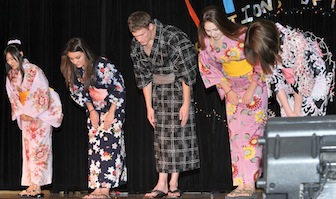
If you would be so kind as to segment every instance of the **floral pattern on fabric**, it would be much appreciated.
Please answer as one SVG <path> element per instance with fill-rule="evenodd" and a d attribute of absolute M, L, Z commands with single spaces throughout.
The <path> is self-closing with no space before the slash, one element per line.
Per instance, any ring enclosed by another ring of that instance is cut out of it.
<path fill-rule="evenodd" d="M 90 118 L 88 116 L 87 123 L 89 140 L 88 153 L 88 161 L 89 169 L 88 184 L 91 189 L 106 187 L 104 188 L 112 188 L 117 187 L 127 182 L 126 155 L 124 140 L 124 133 L 122 128 L 125 117 L 125 107 L 126 89 L 124 85 L 124 81 L 122 76 L 113 63 L 104 57 L 99 57 L 93 64 L 94 69 L 96 74 L 96 78 L 91 85 L 88 92 L 84 92 L 84 86 L 82 82 L 82 77 L 84 73 L 83 68 L 77 69 L 79 70 L 73 86 L 69 88 L 72 99 L 80 106 L 85 107 L 85 102 L 91 102 L 95 109 L 99 115 L 101 123 L 97 129 L 92 126 Z M 115 114 L 115 118 L 110 128 L 106 130 L 103 128 L 105 118 L 113 102 L 117 107 Z"/>
<path fill-rule="evenodd" d="M 23 64 L 24 74 L 22 78 L 21 71 L 14 69 L 10 70 L 6 79 L 6 88 L 12 110 L 12 120 L 17 120 L 18 125 L 22 132 L 22 151 L 23 149 L 22 175 L 21 184 L 24 186 L 29 186 L 32 184 L 36 184 L 40 186 L 51 184 L 52 180 L 52 127 L 60 127 L 63 117 L 61 102 L 59 96 L 54 90 L 50 89 L 48 81 L 45 75 L 41 69 L 35 65 L 30 63 L 25 58 Z M 22 121 L 20 117 L 23 114 L 31 117 L 34 119 L 30 121 Z M 23 104 L 20 100 L 20 92 L 26 92 L 27 94 Z"/>
<path fill-rule="evenodd" d="M 242 35 L 239 39 L 233 40 L 223 35 L 223 44 L 221 49 L 214 49 L 209 38 L 205 38 L 206 49 L 200 51 L 199 58 L 199 68 L 203 82 L 206 88 L 216 86 L 221 99 L 226 101 L 226 112 L 230 144 L 233 181 L 235 187 L 240 184 L 253 183 L 260 177 L 261 171 L 260 163 L 262 156 L 262 149 L 258 142 L 258 137 L 262 137 L 267 117 L 267 95 L 266 78 L 262 70 L 260 65 L 253 66 L 253 70 L 244 75 L 236 77 L 230 76 L 225 72 L 223 63 L 229 63 L 232 61 L 240 61 L 246 59 L 243 51 L 244 43 L 243 43 L 245 35 Z M 225 98 L 225 93 L 219 84 L 222 82 L 230 86 L 232 90 L 242 97 L 253 80 L 258 85 L 254 92 L 251 103 L 246 105 L 242 104 L 234 105 L 228 102 Z M 256 178 L 255 173 L 259 173 Z"/>
<path fill-rule="evenodd" d="M 279 90 L 284 90 L 287 96 L 287 98 L 292 109 L 294 106 L 294 93 L 297 93 L 303 97 L 302 101 L 301 116 L 322 116 L 326 115 L 328 100 L 332 101 L 334 94 L 335 63 L 332 59 L 331 61 L 332 55 L 324 41 L 310 32 L 305 32 L 288 26 L 285 27 L 278 23 L 276 25 L 280 32 L 281 50 L 282 63 L 278 64 L 272 75 L 267 79 L 269 86 L 269 91 L 270 96 L 279 92 Z M 287 79 L 284 72 L 289 70 L 293 71 L 293 83 Z M 281 116 L 286 116 L 284 109 L 281 106 Z"/>

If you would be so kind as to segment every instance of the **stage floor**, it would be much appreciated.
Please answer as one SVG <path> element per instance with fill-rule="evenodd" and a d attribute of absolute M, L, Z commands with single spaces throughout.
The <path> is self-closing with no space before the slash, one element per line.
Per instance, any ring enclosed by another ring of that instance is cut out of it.
<path fill-rule="evenodd" d="M 181 199 L 224 199 L 226 194 L 224 193 L 218 193 L 196 192 L 184 192 L 182 195 Z M 83 197 L 83 196 L 87 194 L 86 192 L 72 192 L 65 194 L 61 192 L 59 193 L 51 193 L 48 191 L 43 190 L 44 196 L 45 199 L 79 199 Z M 117 195 L 112 193 L 111 196 L 112 199 L 138 199 L 143 198 L 144 194 L 130 194 L 123 192 L 122 193 Z M 17 194 L 21 191 L 0 191 L 0 199 L 5 199 L 20 198 Z M 262 199 L 262 191 L 258 190 L 257 191 L 259 195 L 259 199 Z"/>

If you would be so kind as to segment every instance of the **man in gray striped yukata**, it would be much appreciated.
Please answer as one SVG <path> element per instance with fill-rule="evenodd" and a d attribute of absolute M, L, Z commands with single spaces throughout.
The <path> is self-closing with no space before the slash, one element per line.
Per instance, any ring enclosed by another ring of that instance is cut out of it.
<path fill-rule="evenodd" d="M 195 111 L 192 86 L 196 83 L 197 59 L 197 54 L 194 46 L 186 34 L 174 26 L 168 25 L 164 25 L 156 19 L 152 20 L 148 13 L 142 11 L 138 11 L 131 14 L 128 19 L 128 25 L 130 31 L 134 37 L 131 44 L 131 50 L 130 55 L 133 62 L 135 76 L 138 88 L 143 90 L 147 111 L 147 117 L 154 130 L 154 146 L 156 165 L 156 169 L 159 174 L 158 182 L 151 192 L 146 194 L 145 197 L 154 198 L 161 198 L 167 196 L 177 198 L 181 196 L 181 192 L 178 188 L 178 183 L 179 173 L 200 168 L 200 163 L 196 132 L 195 117 Z M 168 185 L 168 174 L 172 174 Z"/>

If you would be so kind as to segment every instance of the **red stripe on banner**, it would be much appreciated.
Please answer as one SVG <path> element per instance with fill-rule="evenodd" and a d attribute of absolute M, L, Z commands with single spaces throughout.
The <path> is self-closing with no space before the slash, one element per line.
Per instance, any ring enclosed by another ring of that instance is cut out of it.
<path fill-rule="evenodd" d="M 185 0 L 185 3 L 188 9 L 189 13 L 189 14 L 193 20 L 196 26 L 198 27 L 200 23 L 200 21 L 193 8 L 189 0 Z"/>

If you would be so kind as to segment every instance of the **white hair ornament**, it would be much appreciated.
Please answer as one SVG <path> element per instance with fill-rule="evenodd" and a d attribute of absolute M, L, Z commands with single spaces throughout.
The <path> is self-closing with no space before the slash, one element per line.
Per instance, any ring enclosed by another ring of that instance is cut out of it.
<path fill-rule="evenodd" d="M 17 44 L 21 45 L 21 41 L 18 39 L 12 39 L 14 40 L 9 40 L 7 44 L 7 45 L 16 44 Z"/>

